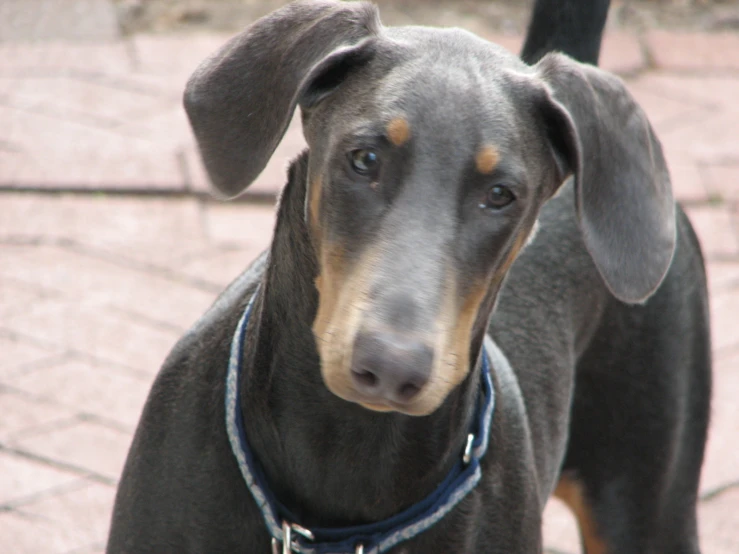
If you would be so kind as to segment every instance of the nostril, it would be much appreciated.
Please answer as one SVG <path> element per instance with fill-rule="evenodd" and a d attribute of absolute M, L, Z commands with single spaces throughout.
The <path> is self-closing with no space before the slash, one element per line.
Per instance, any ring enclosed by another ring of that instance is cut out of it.
<path fill-rule="evenodd" d="M 399 398 L 403 401 L 409 401 L 419 393 L 421 389 L 418 385 L 411 383 L 405 383 L 399 388 L 398 393 Z"/>
<path fill-rule="evenodd" d="M 361 385 L 368 388 L 372 388 L 376 386 L 378 382 L 377 376 L 373 372 L 363 370 L 355 371 L 353 369 L 352 374 L 354 379 Z"/>

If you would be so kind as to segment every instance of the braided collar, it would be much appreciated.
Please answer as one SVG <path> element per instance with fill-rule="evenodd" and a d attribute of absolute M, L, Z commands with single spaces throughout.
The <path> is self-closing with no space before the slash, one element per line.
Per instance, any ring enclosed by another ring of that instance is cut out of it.
<path fill-rule="evenodd" d="M 480 461 L 487 449 L 495 399 L 487 348 L 483 347 L 481 374 L 481 388 L 477 409 L 470 428 L 465 452 L 434 491 L 419 502 L 387 519 L 373 523 L 348 527 L 316 528 L 303 528 L 292 514 L 276 499 L 269 487 L 260 464 L 250 449 L 245 433 L 243 416 L 240 406 L 239 377 L 241 372 L 244 336 L 257 291 L 255 291 L 238 324 L 232 340 L 226 381 L 225 408 L 226 427 L 232 450 L 246 484 L 261 511 L 268 530 L 272 538 L 273 552 L 277 552 L 277 545 L 282 544 L 282 553 L 315 554 L 381 554 L 429 529 L 449 512 L 477 485 L 481 478 Z M 501 354 L 494 348 L 493 355 Z"/>

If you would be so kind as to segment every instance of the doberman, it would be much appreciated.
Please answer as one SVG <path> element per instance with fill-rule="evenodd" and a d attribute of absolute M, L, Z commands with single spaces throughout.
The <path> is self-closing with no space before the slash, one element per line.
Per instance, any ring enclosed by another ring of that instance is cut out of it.
<path fill-rule="evenodd" d="M 155 381 L 130 450 L 117 495 L 107 553 L 171 553 L 541 553 L 542 511 L 551 494 L 561 498 L 575 513 L 586 553 L 698 553 L 696 501 L 709 413 L 711 368 L 706 278 L 700 248 L 686 216 L 674 200 L 661 146 L 644 114 L 618 78 L 583 62 L 596 63 L 609 2 L 542 0 L 536 5 L 522 60 L 464 30 L 382 26 L 372 4 L 323 0 L 294 2 L 257 21 L 199 66 L 186 87 L 185 105 L 208 172 L 221 195 L 237 196 L 261 173 L 299 105 L 308 149 L 291 164 L 281 197 L 272 245 L 236 280 L 173 349 Z"/>

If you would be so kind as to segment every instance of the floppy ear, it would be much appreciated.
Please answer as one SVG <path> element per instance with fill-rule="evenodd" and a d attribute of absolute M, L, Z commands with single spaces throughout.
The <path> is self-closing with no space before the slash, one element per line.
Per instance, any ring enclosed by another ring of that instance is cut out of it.
<path fill-rule="evenodd" d="M 252 183 L 264 168 L 285 132 L 297 104 L 313 82 L 317 84 L 308 100 L 313 103 L 339 84 L 341 75 L 331 75 L 331 68 L 341 68 L 364 61 L 370 53 L 365 39 L 377 35 L 380 25 L 376 8 L 368 3 L 312 0 L 294 2 L 259 20 L 231 40 L 198 67 L 187 83 L 184 98 L 184 104 L 206 168 L 213 183 L 219 192 L 228 197 L 236 196 Z"/>
<path fill-rule="evenodd" d="M 569 168 L 575 179 L 577 213 L 585 245 L 611 292 L 622 301 L 634 303 L 646 300 L 661 283 L 671 263 L 676 240 L 675 207 L 668 172 L 660 144 L 644 113 L 628 92 L 620 79 L 594 67 L 578 63 L 561 54 L 548 54 L 534 68 L 548 86 L 544 107 L 544 117 L 554 150 Z"/>

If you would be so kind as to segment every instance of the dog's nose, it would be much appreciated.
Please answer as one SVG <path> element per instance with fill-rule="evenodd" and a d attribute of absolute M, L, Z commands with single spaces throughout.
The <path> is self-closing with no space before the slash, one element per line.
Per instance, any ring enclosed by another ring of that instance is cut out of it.
<path fill-rule="evenodd" d="M 396 404 L 406 404 L 416 397 L 429 380 L 433 358 L 433 349 L 421 342 L 404 338 L 390 333 L 376 332 L 360 332 L 355 340 L 351 372 L 354 386 L 368 402 L 388 400 Z"/>

